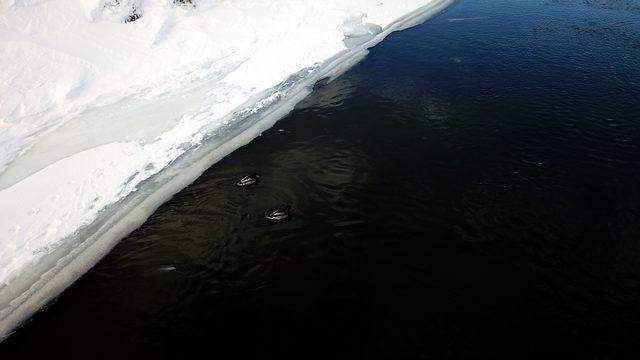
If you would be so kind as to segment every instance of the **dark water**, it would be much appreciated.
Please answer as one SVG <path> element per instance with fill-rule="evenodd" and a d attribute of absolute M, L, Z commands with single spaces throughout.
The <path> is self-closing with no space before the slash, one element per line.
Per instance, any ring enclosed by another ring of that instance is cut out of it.
<path fill-rule="evenodd" d="M 526 358 L 558 356 L 586 359 L 638 358 L 640 352 L 640 1 L 591 0 L 462 0 L 427 24 L 390 36 L 362 63 L 335 82 L 320 88 L 301 107 L 257 140 L 227 157 L 156 212 L 143 227 L 121 242 L 109 256 L 0 347 L 1 359 L 64 358 L 68 359 L 295 358 Z M 265 223 L 262 215 L 282 203 L 293 204 L 293 220 L 276 226 Z M 236 189 L 234 181 L 254 169 L 263 176 L 259 187 Z"/>

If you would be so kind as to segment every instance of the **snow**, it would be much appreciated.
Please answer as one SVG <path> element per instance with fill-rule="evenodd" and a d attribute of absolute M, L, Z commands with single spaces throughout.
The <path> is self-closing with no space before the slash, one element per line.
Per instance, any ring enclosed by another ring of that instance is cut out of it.
<path fill-rule="evenodd" d="M 117 241 L 143 222 L 161 204 L 225 155 L 253 139 L 290 111 L 319 80 L 336 77 L 365 56 L 367 50 L 391 32 L 416 24 L 447 6 L 451 0 L 196 0 L 193 5 L 176 5 L 172 0 L 0 0 L 0 339 L 98 261 Z"/>

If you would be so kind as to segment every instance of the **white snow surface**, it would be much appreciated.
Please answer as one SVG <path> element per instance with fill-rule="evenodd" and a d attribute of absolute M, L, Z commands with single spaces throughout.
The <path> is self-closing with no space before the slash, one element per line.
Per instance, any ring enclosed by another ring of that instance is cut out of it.
<path fill-rule="evenodd" d="M 392 31 L 407 27 L 444 8 L 451 0 L 194 0 L 195 6 L 177 6 L 170 0 L 0 0 L 0 339 L 93 264 L 132 228 L 139 225 L 159 204 L 199 175 L 206 167 L 253 138 L 291 110 L 294 104 L 308 94 L 314 82 L 326 77 L 335 77 L 366 55 L 366 48 L 374 45 Z M 127 199 L 137 199 L 130 204 L 144 205 L 136 220 L 106 236 L 116 223 L 107 219 L 133 213 Z M 85 242 L 92 237 L 104 242 L 82 266 L 72 267 L 62 281 L 58 275 L 93 245 Z M 133 7 L 141 18 L 125 23 Z M 174 166 L 186 175 L 163 175 Z M 177 165 L 183 160 L 191 165 Z"/>

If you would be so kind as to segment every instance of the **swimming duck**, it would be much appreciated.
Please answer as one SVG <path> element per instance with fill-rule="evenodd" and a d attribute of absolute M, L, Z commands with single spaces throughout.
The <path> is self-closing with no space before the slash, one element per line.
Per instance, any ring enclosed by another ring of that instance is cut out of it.
<path fill-rule="evenodd" d="M 260 176 L 255 173 L 252 174 L 248 175 L 247 175 L 240 179 L 236 184 L 236 185 L 240 187 L 249 186 L 257 183 Z"/>
<path fill-rule="evenodd" d="M 289 213 L 291 209 L 291 205 L 288 205 L 282 208 L 278 209 L 277 209 L 266 215 L 266 219 L 274 221 L 279 221 L 287 219 L 290 215 Z"/>

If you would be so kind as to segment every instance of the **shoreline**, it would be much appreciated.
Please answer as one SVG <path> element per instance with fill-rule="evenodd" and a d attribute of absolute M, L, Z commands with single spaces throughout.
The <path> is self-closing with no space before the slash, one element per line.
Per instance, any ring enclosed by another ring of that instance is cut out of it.
<path fill-rule="evenodd" d="M 275 93 L 270 90 L 264 92 L 260 98 L 250 100 L 227 116 L 234 117 L 239 109 L 249 109 L 247 116 L 236 122 L 230 132 L 222 131 L 204 140 L 176 159 L 168 166 L 139 184 L 136 190 L 117 202 L 107 206 L 92 223 L 80 229 L 70 238 L 62 240 L 64 244 L 47 255 L 53 264 L 46 272 L 17 280 L 0 289 L 0 304 L 6 304 L 0 311 L 0 341 L 7 337 L 26 320 L 63 291 L 98 262 L 124 237 L 137 228 L 161 205 L 200 176 L 208 168 L 238 148 L 247 144 L 289 113 L 297 103 L 310 94 L 315 83 L 326 78 L 335 79 L 365 57 L 368 49 L 376 45 L 392 32 L 399 31 L 423 22 L 442 11 L 454 1 L 451 0 L 436 0 L 429 4 L 393 21 L 380 33 L 363 44 L 344 50 L 317 67 L 307 71 L 307 76 L 293 74 L 276 88 L 282 87 L 292 78 L 293 82 L 275 102 L 266 107 L 255 107 L 261 102 L 266 100 Z M 69 250 L 65 256 L 59 257 L 51 255 Z"/>

